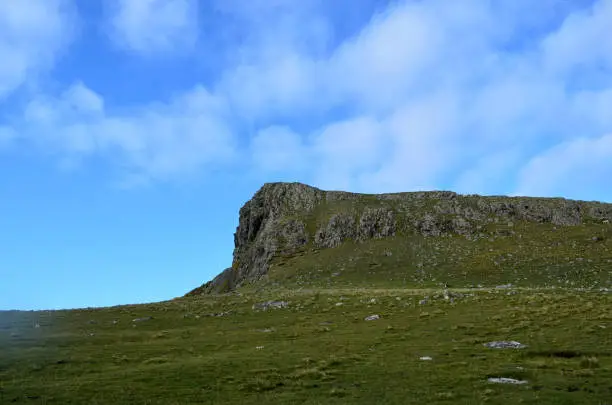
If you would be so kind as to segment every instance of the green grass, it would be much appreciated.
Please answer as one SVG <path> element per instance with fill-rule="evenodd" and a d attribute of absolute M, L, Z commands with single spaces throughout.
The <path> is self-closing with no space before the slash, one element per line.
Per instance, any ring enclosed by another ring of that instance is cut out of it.
<path fill-rule="evenodd" d="M 359 289 L 345 288 L 297 291 L 286 288 L 256 294 L 244 288 L 241 295 L 190 297 L 154 304 L 80 310 L 0 313 L 0 403 L 57 404 L 299 404 L 371 404 L 375 403 L 400 404 L 446 403 L 605 404 L 612 398 L 612 300 L 608 293 L 586 291 L 519 289 L 512 296 L 505 290 L 478 290 L 452 303 L 438 298 L 423 306 L 417 303 L 426 295 L 433 296 L 440 291 L 396 288 Z M 525 349 L 499 350 L 485 348 L 482 344 L 492 340 L 516 340 L 529 346 Z M 289 301 L 289 308 L 258 312 L 251 305 L 271 298 Z M 525 385 L 503 385 L 486 382 L 488 377 L 511 377 L 530 381 Z M 378 313 L 382 319 L 366 322 L 363 317 Z M 134 323 L 133 319 L 152 315 L 152 320 Z M 232 312 L 219 318 L 207 315 L 228 311 Z M 418 360 L 422 356 L 432 356 L 432 361 Z"/>
<path fill-rule="evenodd" d="M 410 234 L 361 242 L 348 241 L 336 248 L 317 250 L 308 245 L 301 254 L 274 258 L 268 275 L 263 285 L 278 285 L 309 288 L 328 288 L 336 286 L 377 286 L 386 288 L 415 286 L 422 287 L 435 287 L 445 282 L 455 287 L 466 287 L 479 284 L 491 286 L 509 283 L 519 286 L 526 286 L 598 288 L 612 284 L 612 227 L 608 225 L 590 224 L 568 227 L 556 227 L 551 224 L 537 224 L 519 221 L 511 227 L 515 234 L 511 236 L 498 233 L 508 225 L 489 224 L 485 235 L 474 240 L 458 235 L 433 238 Z"/>

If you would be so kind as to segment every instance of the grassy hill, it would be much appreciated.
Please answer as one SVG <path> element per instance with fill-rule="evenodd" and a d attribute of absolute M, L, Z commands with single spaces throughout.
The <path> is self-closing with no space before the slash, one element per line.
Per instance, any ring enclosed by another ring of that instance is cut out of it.
<path fill-rule="evenodd" d="M 266 184 L 241 210 L 233 264 L 212 281 L 182 297 L 160 303 L 60 311 L 0 311 L 0 403 L 57 404 L 383 404 L 508 404 L 612 404 L 612 224 L 612 210 L 609 204 L 552 199 L 462 196 L 447 192 L 365 195 L 324 191 L 299 184 Z M 492 348 L 485 345 L 495 341 L 517 341 L 521 348 Z M 494 378 L 512 378 L 517 384 L 495 382 Z"/>

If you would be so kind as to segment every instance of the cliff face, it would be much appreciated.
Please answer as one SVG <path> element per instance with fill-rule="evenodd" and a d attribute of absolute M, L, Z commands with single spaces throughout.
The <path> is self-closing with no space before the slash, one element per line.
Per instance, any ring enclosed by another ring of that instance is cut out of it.
<path fill-rule="evenodd" d="M 232 266 L 226 269 L 211 281 L 191 291 L 188 295 L 227 292 L 247 282 L 258 280 L 266 275 L 271 261 L 275 256 L 292 255 L 299 251 L 325 249 L 337 247 L 347 240 L 364 241 L 369 239 L 390 237 L 398 235 L 417 234 L 427 237 L 438 237 L 450 234 L 461 235 L 469 239 L 485 237 L 490 230 L 486 224 L 504 224 L 495 230 L 496 236 L 511 237 L 515 234 L 512 228 L 514 222 L 550 223 L 559 226 L 575 226 L 587 222 L 612 223 L 612 204 L 566 200 L 559 198 L 501 197 L 466 196 L 444 191 L 368 195 L 334 191 L 325 191 L 299 183 L 267 183 L 240 210 L 238 227 L 234 237 L 235 246 Z"/>

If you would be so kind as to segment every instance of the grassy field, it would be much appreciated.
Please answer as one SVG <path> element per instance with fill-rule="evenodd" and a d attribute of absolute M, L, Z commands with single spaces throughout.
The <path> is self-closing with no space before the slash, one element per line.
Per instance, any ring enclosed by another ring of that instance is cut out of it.
<path fill-rule="evenodd" d="M 339 288 L 242 290 L 240 294 L 183 298 L 152 304 L 62 311 L 0 312 L 0 403 L 37 404 L 432 404 L 440 403 L 541 404 L 612 404 L 612 296 L 600 290 L 510 288 L 450 289 L 446 300 L 441 289 L 400 288 Z M 486 342 L 512 339 L 528 346 L 521 349 L 496 349 L 483 346 Z M 253 310 L 253 304 L 268 300 L 281 300 L 289 303 L 285 309 Z M 505 377 L 527 381 L 520 385 L 493 383 L 488 378 Z M 376 314 L 381 318 L 366 322 L 365 317 Z"/>

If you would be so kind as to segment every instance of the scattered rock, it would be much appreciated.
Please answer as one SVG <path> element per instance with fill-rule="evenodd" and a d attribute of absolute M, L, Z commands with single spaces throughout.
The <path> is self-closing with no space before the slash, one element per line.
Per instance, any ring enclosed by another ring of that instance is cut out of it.
<path fill-rule="evenodd" d="M 488 378 L 488 381 L 493 383 L 514 384 L 524 384 L 529 383 L 525 380 L 518 380 L 513 378 L 499 377 L 491 377 L 493 378 Z"/>
<path fill-rule="evenodd" d="M 114 325 L 118 324 L 118 320 L 113 320 L 112 323 Z"/>
<path fill-rule="evenodd" d="M 512 284 L 511 283 L 507 283 L 509 284 L 499 285 L 494 288 L 499 289 L 507 289 L 512 287 Z"/>
<path fill-rule="evenodd" d="M 339 272 L 335 272 L 330 275 L 333 277 L 337 277 L 341 275 L 341 273 Z"/>
<path fill-rule="evenodd" d="M 213 317 L 221 317 L 229 315 L 233 312 L 231 311 L 223 311 L 225 312 L 215 313 L 211 313 L 206 315 L 206 316 Z M 196 315 L 196 318 L 198 318 L 200 317 Z"/>
<path fill-rule="evenodd" d="M 427 297 L 419 301 L 419 305 L 424 305 L 428 303 L 428 299 Z"/>
<path fill-rule="evenodd" d="M 265 302 L 259 303 L 255 303 L 252 308 L 254 310 L 262 310 L 266 311 L 270 308 L 274 309 L 285 308 L 289 306 L 288 302 L 284 301 L 267 301 Z"/>
<path fill-rule="evenodd" d="M 40 328 L 40 325 L 37 321 L 34 325 L 34 328 Z"/>
<path fill-rule="evenodd" d="M 267 328 L 263 329 L 258 329 L 259 332 L 266 333 L 270 333 L 275 331 L 275 329 L 273 328 Z"/>
<path fill-rule="evenodd" d="M 147 316 L 147 317 L 136 318 L 131 321 L 135 322 L 140 322 L 147 321 L 153 319 L 151 316 Z"/>
<path fill-rule="evenodd" d="M 380 316 L 376 314 L 372 314 L 374 315 L 367 316 L 366 318 L 363 318 L 367 321 L 377 320 L 380 319 Z"/>
<path fill-rule="evenodd" d="M 445 289 L 441 294 L 437 294 L 433 296 L 433 299 L 443 299 L 449 301 L 454 301 L 454 299 L 462 298 L 466 296 L 463 294 L 458 292 L 454 292 L 447 289 Z"/>
<path fill-rule="evenodd" d="M 424 356 L 420 357 L 420 360 L 426 361 L 430 361 L 433 360 L 432 357 L 428 356 Z"/>
<path fill-rule="evenodd" d="M 99 323 L 95 320 L 90 320 L 86 323 L 91 324 L 96 324 Z"/>
<path fill-rule="evenodd" d="M 483 345 L 490 348 L 497 348 L 501 349 L 508 348 L 512 348 L 519 349 L 527 347 L 527 346 L 516 341 L 491 341 L 493 342 L 484 343 Z"/>
<path fill-rule="evenodd" d="M 261 350 L 265 347 L 263 346 L 257 346 L 256 348 L 257 350 Z"/>

